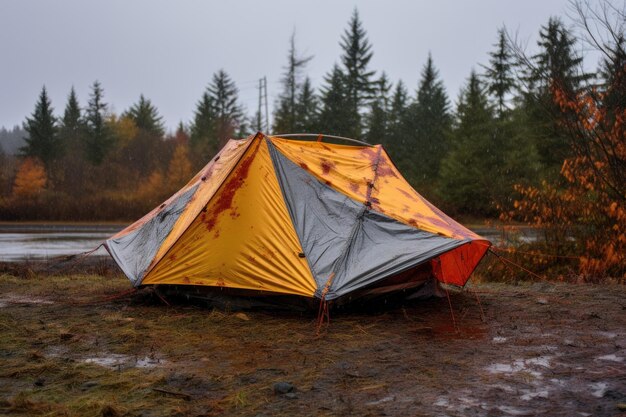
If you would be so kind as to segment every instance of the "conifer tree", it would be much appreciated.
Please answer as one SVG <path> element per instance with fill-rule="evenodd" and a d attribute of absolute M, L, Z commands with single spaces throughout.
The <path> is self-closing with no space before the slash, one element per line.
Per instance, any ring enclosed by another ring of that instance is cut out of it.
<path fill-rule="evenodd" d="M 492 158 L 496 150 L 497 144 L 492 143 L 493 115 L 484 88 L 475 72 L 472 71 L 466 86 L 461 92 L 457 109 L 458 125 L 453 133 L 452 150 L 442 162 L 440 189 L 448 201 L 458 210 L 475 214 L 486 214 L 492 202 L 490 193 L 494 182 L 493 174 L 495 167 Z"/>
<path fill-rule="evenodd" d="M 51 176 L 56 177 L 54 182 L 55 190 L 77 198 L 84 193 L 86 179 L 84 174 L 87 167 L 87 162 L 85 157 L 86 147 L 86 127 L 82 112 L 74 87 L 72 87 L 68 96 L 59 129 L 59 137 L 63 143 L 64 151 L 64 157 L 60 164 L 57 165 L 55 170 L 50 172 Z"/>
<path fill-rule="evenodd" d="M 67 102 L 64 112 L 61 125 L 62 129 L 68 132 L 77 132 L 81 129 L 82 125 L 82 116 L 81 111 L 74 87 L 72 86 Z"/>
<path fill-rule="evenodd" d="M 208 91 L 214 108 L 215 118 L 214 133 L 216 137 L 218 146 L 218 150 L 232 137 L 237 133 L 244 123 L 244 118 L 243 111 L 238 101 L 238 90 L 235 84 L 224 70 L 220 70 L 213 76 L 212 83 L 208 86 Z"/>
<path fill-rule="evenodd" d="M 617 33 L 613 42 L 603 46 L 606 52 L 601 62 L 599 71 L 600 83 L 600 89 L 605 95 L 603 99 L 606 108 L 611 109 L 618 109 L 623 108 L 626 104 L 626 34 L 622 33 Z M 613 121 L 620 116 L 612 111 L 608 115 Z"/>
<path fill-rule="evenodd" d="M 24 128 L 28 135 L 25 139 L 25 144 L 20 150 L 23 156 L 39 158 L 48 169 L 51 163 L 62 154 L 62 145 L 59 139 L 57 129 L 56 119 L 53 114 L 53 109 L 45 87 L 43 86 L 33 112 L 24 123 Z"/>
<path fill-rule="evenodd" d="M 291 34 L 288 56 L 288 62 L 284 70 L 283 76 L 281 80 L 282 90 L 278 98 L 272 130 L 277 133 L 291 132 L 295 132 L 297 123 L 298 111 L 297 107 L 298 103 L 298 97 L 301 93 L 302 85 L 301 77 L 305 66 L 314 57 L 310 56 L 300 56 L 297 51 L 295 45 L 295 31 Z"/>
<path fill-rule="evenodd" d="M 409 105 L 409 96 L 408 91 L 402 80 L 399 80 L 390 99 L 390 109 L 388 117 L 388 137 L 383 143 L 401 172 L 407 172 L 411 163 L 411 152 L 408 148 L 409 138 L 405 128 L 406 121 L 408 117 L 406 113 Z"/>
<path fill-rule="evenodd" d="M 194 119 L 191 125 L 190 140 L 192 147 L 199 148 L 202 144 L 209 143 L 209 147 L 214 153 L 217 149 L 217 143 L 210 143 L 215 142 L 214 133 L 215 117 L 216 119 L 215 108 L 212 99 L 207 90 L 205 91 L 196 106 L 196 109 L 194 113 Z M 212 155 L 204 155 L 208 157 Z"/>
<path fill-rule="evenodd" d="M 229 138 L 245 133 L 247 128 L 242 109 L 238 101 L 238 91 L 236 86 L 224 70 L 219 70 L 213 77 L 211 83 L 203 94 L 201 99 L 197 104 L 193 122 L 192 121 L 190 139 L 192 147 L 196 150 L 195 155 L 199 158 L 196 162 L 200 164 L 217 153 Z"/>
<path fill-rule="evenodd" d="M 539 90 L 539 94 L 550 94 L 549 88 L 553 87 L 553 83 L 558 83 L 560 88 L 568 92 L 573 93 L 579 90 L 583 82 L 591 78 L 591 74 L 584 73 L 581 66 L 583 58 L 576 53 L 576 39 L 559 18 L 551 17 L 547 25 L 541 27 L 537 44 L 541 50 L 531 58 L 535 64 L 530 74 L 531 79 Z"/>
<path fill-rule="evenodd" d="M 371 97 L 373 92 L 373 88 L 371 78 L 375 73 L 367 68 L 373 55 L 372 46 L 367 38 L 365 29 L 363 27 L 359 17 L 358 11 L 355 9 L 348 26 L 341 39 L 340 45 L 343 51 L 341 58 L 345 73 L 344 81 L 348 107 L 350 118 L 351 129 L 345 133 L 348 136 L 357 138 L 361 137 L 363 130 L 361 113 L 365 105 Z"/>
<path fill-rule="evenodd" d="M 366 117 L 367 125 L 367 133 L 365 137 L 372 143 L 387 143 L 389 132 L 390 102 L 389 93 L 391 89 L 391 85 L 384 71 L 375 84 L 374 94 L 370 106 L 370 110 Z"/>
<path fill-rule="evenodd" d="M 551 17 L 546 25 L 541 27 L 538 40 L 539 52 L 530 59 L 525 68 L 523 79 L 527 86 L 523 94 L 523 106 L 529 114 L 529 121 L 534 125 L 533 134 L 535 144 L 545 168 L 546 175 L 552 178 L 558 177 L 563 160 L 571 155 L 568 137 L 555 121 L 560 111 L 559 106 L 553 99 L 553 90 L 558 89 L 571 98 L 591 76 L 583 72 L 581 66 L 583 58 L 575 52 L 576 40 L 560 19 Z"/>
<path fill-rule="evenodd" d="M 507 41 L 505 27 L 498 29 L 498 41 L 494 46 L 496 50 L 489 53 L 490 57 L 489 66 L 482 66 L 485 70 L 484 78 L 487 84 L 487 90 L 495 100 L 498 117 L 503 118 L 505 114 L 509 109 L 507 102 L 507 96 L 516 86 L 513 70 L 514 65 L 513 56 Z"/>
<path fill-rule="evenodd" d="M 495 112 L 487 97 L 488 86 L 483 85 L 473 70 L 466 85 L 461 92 L 457 108 L 457 123 L 451 135 L 451 150 L 442 161 L 440 170 L 439 193 L 451 209 L 479 216 L 494 216 L 497 212 L 497 208 L 508 207 L 514 184 L 526 184 L 535 178 L 538 167 L 538 156 L 533 146 L 528 142 L 521 126 L 515 123 L 516 117 L 502 119 L 495 117 Z"/>
<path fill-rule="evenodd" d="M 296 102 L 296 115 L 294 128 L 294 132 L 300 132 L 307 133 L 320 132 L 318 121 L 319 105 L 319 100 L 312 86 L 310 78 L 306 77 L 299 92 Z"/>
<path fill-rule="evenodd" d="M 354 114 L 351 110 L 349 102 L 350 100 L 347 93 L 346 77 L 337 64 L 335 64 L 331 72 L 324 77 L 325 85 L 322 89 L 321 94 L 321 109 L 319 117 L 319 124 L 325 133 L 342 136 L 355 137 L 354 132 L 355 121 Z"/>
<path fill-rule="evenodd" d="M 103 101 L 104 97 L 104 93 L 99 81 L 95 81 L 92 86 L 92 90 L 86 111 L 85 121 L 87 130 L 86 153 L 87 158 L 92 164 L 97 165 L 101 164 L 104 159 L 112 148 L 114 139 L 112 134 L 105 120 L 107 115 L 108 105 Z"/>
<path fill-rule="evenodd" d="M 150 100 L 145 98 L 143 94 L 141 94 L 138 102 L 131 106 L 122 116 L 127 117 L 134 121 L 136 127 L 156 136 L 161 137 L 164 135 L 164 125 L 162 116 L 160 116 L 157 109 Z"/>
<path fill-rule="evenodd" d="M 409 108 L 405 122 L 409 142 L 408 147 L 412 157 L 412 165 L 409 174 L 413 181 L 425 189 L 432 185 L 433 180 L 438 177 L 440 162 L 448 150 L 448 137 L 452 119 L 449 109 L 449 101 L 443 84 L 433 63 L 430 53 L 422 72 L 416 99 Z"/>

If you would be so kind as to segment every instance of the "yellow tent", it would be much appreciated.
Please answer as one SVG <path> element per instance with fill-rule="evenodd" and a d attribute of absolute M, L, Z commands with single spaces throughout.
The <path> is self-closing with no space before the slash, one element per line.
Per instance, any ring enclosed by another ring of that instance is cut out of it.
<path fill-rule="evenodd" d="M 209 286 L 312 297 L 333 300 L 358 291 L 375 290 L 381 292 L 417 287 L 426 281 L 424 272 L 442 282 L 463 286 L 489 246 L 489 242 L 452 220 L 417 193 L 400 174 L 381 145 L 343 145 L 281 138 L 258 133 L 244 140 L 231 140 L 203 169 L 172 197 L 139 220 L 106 241 L 105 247 L 135 286 L 156 285 Z"/>

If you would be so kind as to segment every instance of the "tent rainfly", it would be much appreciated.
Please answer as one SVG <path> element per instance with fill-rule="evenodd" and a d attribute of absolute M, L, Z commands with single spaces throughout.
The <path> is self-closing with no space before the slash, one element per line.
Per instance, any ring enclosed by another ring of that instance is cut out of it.
<path fill-rule="evenodd" d="M 242 140 L 230 140 L 218 154 L 180 190 L 155 209 L 105 242 L 106 248 L 134 286 L 166 285 L 219 287 L 271 295 L 294 295 L 330 301 L 351 295 L 415 289 L 434 277 L 438 282 L 463 286 L 489 247 L 490 242 L 457 223 L 418 194 L 401 175 L 381 145 L 347 145 L 289 139 L 259 133 Z"/>

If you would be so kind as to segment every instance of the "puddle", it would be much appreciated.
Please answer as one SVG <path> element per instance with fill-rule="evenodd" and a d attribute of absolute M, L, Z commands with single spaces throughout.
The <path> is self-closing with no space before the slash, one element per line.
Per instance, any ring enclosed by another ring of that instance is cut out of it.
<path fill-rule="evenodd" d="M 508 415 L 517 416 L 532 416 L 536 415 L 537 411 L 538 410 L 533 410 L 521 409 L 510 406 L 497 406 L 496 409 Z"/>
<path fill-rule="evenodd" d="M 440 407 L 449 407 L 450 405 L 450 403 L 448 399 L 444 397 L 439 397 L 434 403 L 433 405 Z"/>
<path fill-rule="evenodd" d="M 520 398 L 525 401 L 529 401 L 538 398 L 549 398 L 549 391 L 547 390 L 532 391 L 528 390 L 523 390 L 525 393 Z"/>
<path fill-rule="evenodd" d="M 625 359 L 622 357 L 617 356 L 614 354 L 609 354 L 607 355 L 599 356 L 595 358 L 596 360 L 609 361 L 621 363 Z"/>
<path fill-rule="evenodd" d="M 544 346 L 540 346 L 536 349 L 543 351 L 552 352 L 554 352 L 558 350 L 558 347 L 557 346 L 549 345 L 542 345 Z"/>
<path fill-rule="evenodd" d="M 608 384 L 604 382 L 596 382 L 598 383 L 593 383 L 589 384 L 590 389 L 592 390 L 591 393 L 594 397 L 598 398 L 602 398 L 607 390 L 608 386 Z"/>
<path fill-rule="evenodd" d="M 537 378 L 541 378 L 543 373 L 530 369 L 534 367 L 540 367 L 549 368 L 551 356 L 539 356 L 539 357 L 528 359 L 519 359 L 515 360 L 510 364 L 497 363 L 491 365 L 486 368 L 490 373 L 509 373 L 526 372 Z"/>
<path fill-rule="evenodd" d="M 138 358 L 133 356 L 121 354 L 110 354 L 106 355 L 85 358 L 80 361 L 85 363 L 98 365 L 104 367 L 116 369 L 137 367 L 135 368 L 150 368 L 160 366 L 166 363 L 166 361 L 160 359 L 148 357 Z"/>
<path fill-rule="evenodd" d="M 397 398 L 394 396 L 388 396 L 379 400 L 365 403 L 366 406 L 375 406 L 386 402 L 390 402 L 395 400 Z"/>
<path fill-rule="evenodd" d="M 31 297 L 26 295 L 10 294 L 6 294 L 0 298 L 0 308 L 4 308 L 9 306 L 11 304 L 36 304 L 45 305 L 54 304 L 53 301 L 38 297 Z"/>

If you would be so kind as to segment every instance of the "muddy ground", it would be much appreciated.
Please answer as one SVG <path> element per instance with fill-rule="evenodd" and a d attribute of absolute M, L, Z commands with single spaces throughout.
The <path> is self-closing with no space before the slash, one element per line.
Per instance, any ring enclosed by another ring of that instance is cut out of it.
<path fill-rule="evenodd" d="M 626 287 L 537 283 L 521 285 L 475 284 L 485 317 L 472 292 L 451 292 L 451 300 L 458 328 L 453 327 L 447 298 L 416 302 L 401 306 L 375 306 L 368 311 L 331 312 L 331 323 L 316 335 L 315 312 L 291 313 L 272 311 L 226 311 L 185 304 L 167 304 L 147 292 L 123 295 L 131 286 L 120 276 L 79 275 L 53 276 L 0 274 L 0 415 L 143 416 L 309 416 L 623 416 L 626 400 Z"/>

